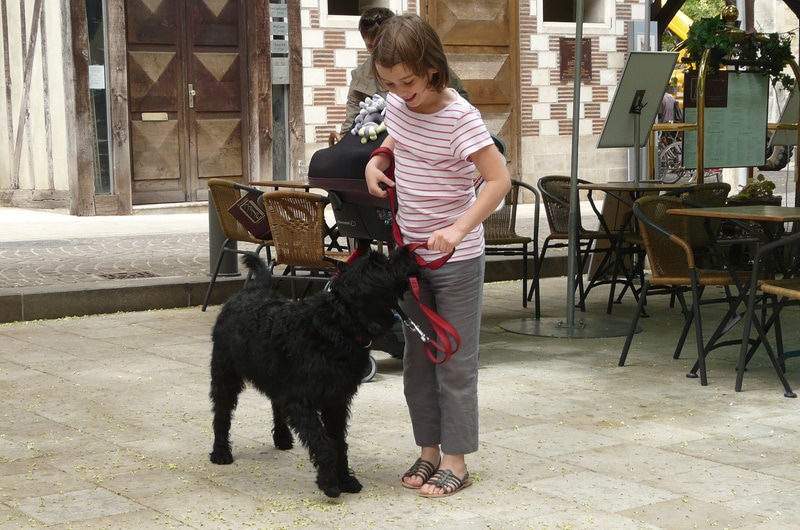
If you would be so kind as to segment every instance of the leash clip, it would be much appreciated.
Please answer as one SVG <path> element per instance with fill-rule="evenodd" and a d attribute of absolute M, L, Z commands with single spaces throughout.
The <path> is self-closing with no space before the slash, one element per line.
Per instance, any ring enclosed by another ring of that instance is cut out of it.
<path fill-rule="evenodd" d="M 412 320 L 407 317 L 403 321 L 404 325 L 406 325 L 410 330 L 418 335 L 422 341 L 426 343 L 429 342 L 429 339 L 422 329 Z"/>

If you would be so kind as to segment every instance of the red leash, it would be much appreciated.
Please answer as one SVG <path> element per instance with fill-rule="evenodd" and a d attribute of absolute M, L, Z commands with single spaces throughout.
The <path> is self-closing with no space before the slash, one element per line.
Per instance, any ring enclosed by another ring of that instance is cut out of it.
<path fill-rule="evenodd" d="M 460 348 L 461 342 L 460 336 L 451 324 L 422 302 L 419 292 L 419 284 L 417 278 L 411 278 L 410 281 L 412 294 L 433 328 L 436 335 L 435 339 L 427 336 L 417 324 L 401 311 L 399 312 L 404 323 L 409 329 L 418 334 L 425 345 L 427 355 L 432 362 L 437 364 L 445 362 Z M 443 266 L 452 255 L 454 251 L 428 263 L 414 251 L 418 249 L 427 249 L 427 243 L 404 245 L 398 224 L 393 220 L 392 229 L 395 245 L 407 248 L 420 266 L 435 270 Z M 394 181 L 394 158 L 393 153 L 389 148 L 379 147 L 373 151 L 371 157 L 382 154 L 388 156 L 391 165 L 383 172 Z M 396 191 L 393 187 L 387 187 L 392 212 L 396 217 L 397 207 Z M 441 354 L 444 358 L 440 359 Z"/>

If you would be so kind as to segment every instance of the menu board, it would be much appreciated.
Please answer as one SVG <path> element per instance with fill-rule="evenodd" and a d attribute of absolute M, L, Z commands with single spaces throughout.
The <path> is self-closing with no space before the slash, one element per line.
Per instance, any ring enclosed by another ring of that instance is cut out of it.
<path fill-rule="evenodd" d="M 757 73 L 723 71 L 706 78 L 704 145 L 704 168 L 759 166 L 765 163 L 765 143 L 767 136 L 768 96 L 768 77 Z M 697 123 L 697 74 L 686 76 L 685 105 L 684 111 L 686 123 Z M 688 168 L 697 168 L 697 131 L 684 131 L 683 165 Z"/>

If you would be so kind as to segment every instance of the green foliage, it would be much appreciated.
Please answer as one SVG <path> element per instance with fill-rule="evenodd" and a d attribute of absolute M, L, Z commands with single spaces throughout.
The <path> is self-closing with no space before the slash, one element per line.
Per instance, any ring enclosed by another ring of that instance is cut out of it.
<path fill-rule="evenodd" d="M 682 11 L 690 18 L 694 20 L 699 20 L 700 18 L 711 17 L 718 15 L 726 5 L 724 0 L 687 0 L 681 8 Z"/>
<path fill-rule="evenodd" d="M 784 71 L 794 57 L 791 50 L 791 35 L 774 33 L 766 34 L 744 33 L 726 28 L 725 23 L 721 16 L 702 18 L 694 22 L 690 28 L 684 45 L 687 51 L 686 60 L 699 65 L 705 50 L 710 50 L 708 65 L 710 74 L 717 72 L 724 58 L 735 60 L 756 61 L 763 64 L 755 66 L 746 66 L 747 71 L 754 71 L 769 76 L 773 85 L 780 82 L 787 90 L 793 88 L 795 79 Z"/>
<path fill-rule="evenodd" d="M 773 197 L 773 192 L 776 187 L 774 182 L 765 178 L 763 174 L 759 174 L 754 180 L 744 186 L 740 186 L 740 190 L 738 194 L 734 195 L 734 198 L 739 199 L 749 199 Z"/>
<path fill-rule="evenodd" d="M 718 15 L 725 6 L 725 0 L 687 0 L 680 9 L 686 15 L 693 20 L 698 20 L 705 17 L 712 17 Z M 667 50 L 672 50 L 681 43 L 679 38 L 667 30 L 662 36 L 662 49 Z"/>

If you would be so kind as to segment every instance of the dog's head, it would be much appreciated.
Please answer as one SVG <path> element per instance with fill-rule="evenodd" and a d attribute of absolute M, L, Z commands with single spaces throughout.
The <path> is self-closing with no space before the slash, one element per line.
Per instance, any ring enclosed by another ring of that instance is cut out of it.
<path fill-rule="evenodd" d="M 418 272 L 418 266 L 409 252 L 404 248 L 398 248 L 389 256 L 377 251 L 371 251 L 342 266 L 331 284 L 330 290 L 334 293 L 349 307 L 357 309 L 363 323 L 372 334 L 377 335 L 386 331 L 394 324 L 395 318 L 393 310 L 398 309 L 398 302 L 409 288 L 409 278 Z"/>

